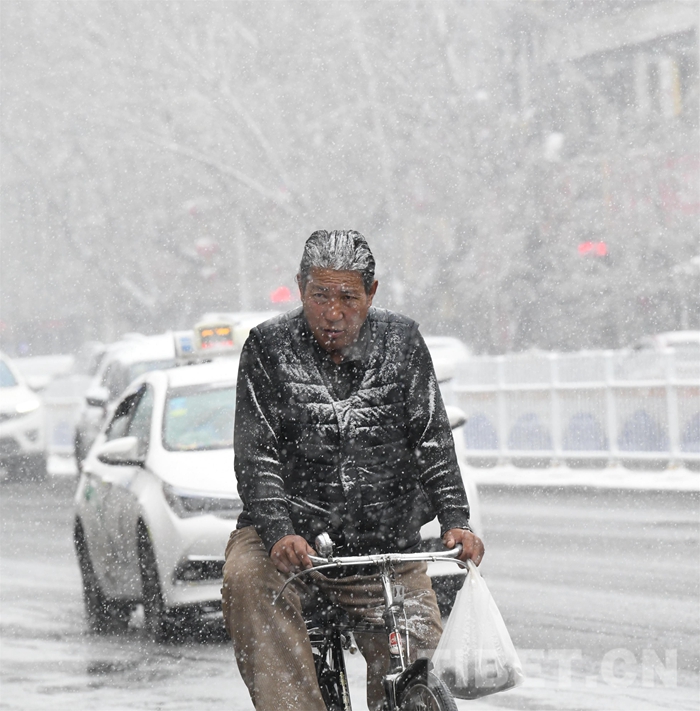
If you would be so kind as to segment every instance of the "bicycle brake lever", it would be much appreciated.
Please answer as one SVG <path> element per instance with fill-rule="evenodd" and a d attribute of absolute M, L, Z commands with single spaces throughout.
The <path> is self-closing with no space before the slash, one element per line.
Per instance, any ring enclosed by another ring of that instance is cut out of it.
<path fill-rule="evenodd" d="M 324 557 L 318 556 L 310 555 L 308 556 L 315 568 L 320 565 L 329 564 L 333 561 L 331 557 Z"/>
<path fill-rule="evenodd" d="M 278 600 L 282 595 L 288 585 L 298 578 L 306 574 L 319 570 L 324 570 L 322 569 L 337 567 L 335 563 L 329 562 L 325 559 L 320 559 L 314 556 L 308 556 L 314 562 L 320 562 L 322 565 L 315 565 L 314 567 L 302 570 L 292 575 L 286 579 L 284 584 L 280 590 L 273 599 L 272 604 L 275 605 Z"/>

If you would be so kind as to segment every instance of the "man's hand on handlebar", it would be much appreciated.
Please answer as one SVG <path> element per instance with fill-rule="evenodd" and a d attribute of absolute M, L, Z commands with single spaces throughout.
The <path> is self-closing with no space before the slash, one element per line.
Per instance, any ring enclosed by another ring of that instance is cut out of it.
<path fill-rule="evenodd" d="M 454 528 L 447 531 L 443 537 L 443 543 L 448 549 L 452 549 L 458 544 L 462 544 L 462 551 L 458 557 L 462 561 L 466 562 L 467 559 L 471 559 L 475 565 L 479 565 L 483 558 L 485 550 L 483 543 L 480 538 L 470 531 L 465 529 Z"/>
<path fill-rule="evenodd" d="M 270 552 L 270 556 L 274 564 L 279 571 L 285 574 L 313 567 L 312 563 L 308 556 L 316 554 L 314 550 L 303 537 L 296 535 L 287 535 L 277 541 L 273 546 Z"/>

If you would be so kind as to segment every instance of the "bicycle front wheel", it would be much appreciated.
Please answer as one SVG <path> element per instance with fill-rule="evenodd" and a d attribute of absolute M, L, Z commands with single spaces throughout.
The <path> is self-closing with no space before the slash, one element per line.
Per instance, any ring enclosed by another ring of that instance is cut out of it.
<path fill-rule="evenodd" d="M 428 673 L 427 680 L 423 677 L 417 677 L 410 681 L 397 700 L 399 711 L 457 711 L 455 700 L 446 685 L 432 673 Z"/>

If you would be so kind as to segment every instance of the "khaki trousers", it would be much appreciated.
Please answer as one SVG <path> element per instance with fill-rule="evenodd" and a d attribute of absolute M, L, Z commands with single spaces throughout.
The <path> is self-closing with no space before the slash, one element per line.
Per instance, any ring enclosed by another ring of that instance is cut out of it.
<path fill-rule="evenodd" d="M 287 587 L 282 598 L 273 607 L 272 602 L 287 578 L 275 568 L 254 528 L 248 527 L 232 532 L 226 551 L 222 596 L 224 623 L 233 643 L 238 667 L 257 711 L 326 711 L 316 679 L 313 655 L 302 612 L 302 607 L 311 587 L 298 581 Z M 361 621 L 379 625 L 381 632 L 356 634 L 357 644 L 368 665 L 367 698 L 369 711 L 381 711 L 384 695 L 381 679 L 389 665 L 388 643 L 383 627 L 384 598 L 380 579 L 375 575 L 355 575 L 337 579 L 327 578 L 319 573 L 312 573 L 313 583 L 335 603 L 346 610 L 352 623 Z M 442 631 L 440 614 L 425 563 L 411 563 L 396 567 L 395 583 L 405 586 L 405 608 L 410 630 L 410 648 L 412 661 L 424 650 L 435 650 Z"/>

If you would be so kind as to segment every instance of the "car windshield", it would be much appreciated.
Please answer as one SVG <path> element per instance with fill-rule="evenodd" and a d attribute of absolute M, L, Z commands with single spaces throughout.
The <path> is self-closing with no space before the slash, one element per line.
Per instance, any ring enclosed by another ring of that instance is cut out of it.
<path fill-rule="evenodd" d="M 5 362 L 0 360 L 0 388 L 13 387 L 18 384 L 14 376 Z"/>
<path fill-rule="evenodd" d="M 169 451 L 192 451 L 231 448 L 233 443 L 233 425 L 235 405 L 235 387 L 201 387 L 172 390 L 169 394 L 166 403 L 163 428 L 163 446 Z"/>

